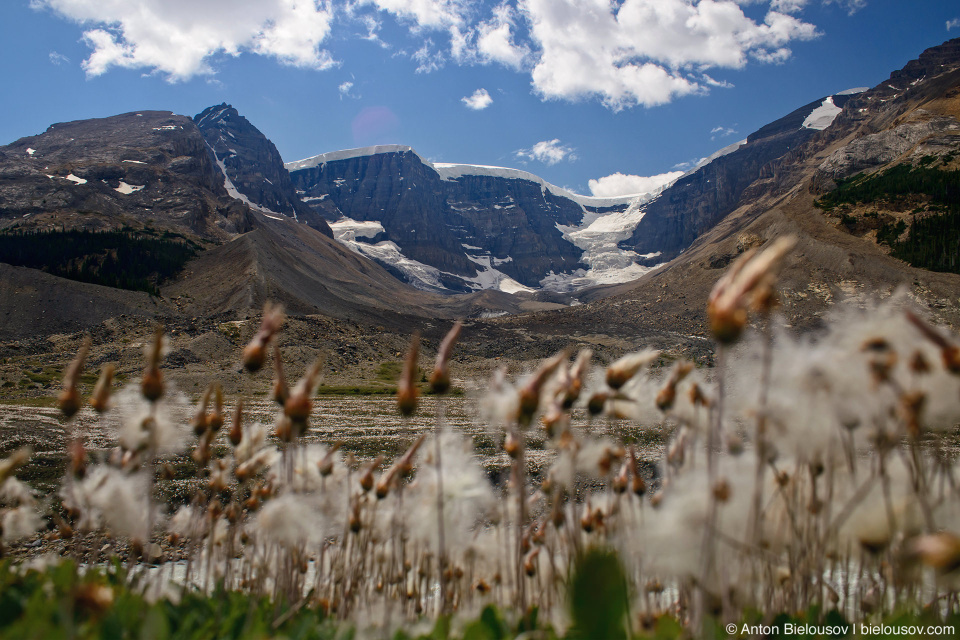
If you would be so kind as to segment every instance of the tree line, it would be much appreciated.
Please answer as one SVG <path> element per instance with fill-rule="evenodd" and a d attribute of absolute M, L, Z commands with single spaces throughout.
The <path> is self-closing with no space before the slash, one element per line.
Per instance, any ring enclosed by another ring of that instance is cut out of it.
<path fill-rule="evenodd" d="M 935 158 L 927 155 L 917 166 L 902 164 L 868 176 L 861 174 L 837 182 L 837 188 L 816 201 L 817 206 L 828 212 L 841 204 L 868 204 L 884 200 L 894 205 L 905 202 L 909 196 L 925 196 L 929 199 L 928 210 L 916 209 L 906 237 L 902 240 L 898 239 L 907 228 L 903 220 L 882 225 L 877 231 L 877 241 L 890 246 L 892 255 L 914 266 L 934 271 L 960 273 L 960 170 L 946 170 L 932 167 Z"/>
<path fill-rule="evenodd" d="M 118 230 L 102 231 L 78 230 L 34 230 L 14 229 L 0 233 L 0 262 L 42 270 L 50 274 L 74 280 L 123 289 L 144 291 L 152 295 L 159 295 L 159 284 L 179 273 L 187 261 L 198 253 L 200 247 L 176 234 L 165 232 L 159 233 L 152 229 L 138 230 L 125 227 Z"/>

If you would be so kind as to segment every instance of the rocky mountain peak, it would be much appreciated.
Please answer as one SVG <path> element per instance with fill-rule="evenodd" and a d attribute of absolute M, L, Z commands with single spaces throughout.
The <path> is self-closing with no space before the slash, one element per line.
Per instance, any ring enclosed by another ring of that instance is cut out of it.
<path fill-rule="evenodd" d="M 190 118 L 163 111 L 144 110 L 109 117 L 53 124 L 42 134 L 23 138 L 0 149 L 0 226 L 89 228 L 94 229 L 146 225 L 167 227 L 212 240 L 224 240 L 249 228 L 248 208 L 228 197 L 219 171 L 209 154 L 201 134 Z"/>
<path fill-rule="evenodd" d="M 289 174 L 275 145 L 232 106 L 223 103 L 206 109 L 192 119 L 203 136 L 210 150 L 213 160 L 224 176 L 224 186 L 231 195 L 268 215 L 289 217 L 312 226 L 332 238 L 332 232 L 324 219 L 301 201 L 292 184 Z"/>

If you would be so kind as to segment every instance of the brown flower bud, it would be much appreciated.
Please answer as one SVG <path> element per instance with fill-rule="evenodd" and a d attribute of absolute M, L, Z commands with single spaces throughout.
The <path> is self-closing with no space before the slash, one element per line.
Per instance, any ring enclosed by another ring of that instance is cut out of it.
<path fill-rule="evenodd" d="M 215 383 L 214 394 L 214 406 L 213 411 L 209 417 L 208 422 L 209 427 L 212 431 L 217 432 L 221 429 L 224 423 L 222 386 L 218 383 Z"/>
<path fill-rule="evenodd" d="M 239 446 L 242 440 L 243 435 L 242 422 L 243 403 L 242 398 L 238 399 L 236 407 L 234 411 L 232 424 L 228 435 L 231 443 L 234 447 Z"/>
<path fill-rule="evenodd" d="M 260 329 L 244 349 L 243 356 L 244 367 L 251 373 L 258 371 L 265 363 L 268 343 L 281 326 L 284 320 L 284 314 L 280 305 L 275 305 L 268 301 L 265 305 L 262 316 Z"/>
<path fill-rule="evenodd" d="M 653 363 L 659 356 L 660 351 L 652 349 L 644 349 L 644 350 L 624 356 L 609 366 L 606 373 L 606 383 L 611 389 L 618 390 L 639 372 L 643 368 Z"/>
<path fill-rule="evenodd" d="M 164 392 L 164 386 L 162 373 L 159 368 L 159 362 L 162 354 L 163 336 L 163 332 L 162 327 L 158 326 L 155 331 L 154 340 L 150 351 L 148 354 L 148 361 L 141 382 L 141 391 L 144 398 L 151 402 L 155 402 L 161 398 Z"/>
<path fill-rule="evenodd" d="M 729 482 L 724 478 L 720 478 L 713 485 L 712 493 L 715 500 L 720 503 L 726 503 L 729 499 L 731 495 L 731 488 Z"/>
<path fill-rule="evenodd" d="M 524 426 L 530 425 L 539 407 L 542 393 L 545 384 L 569 357 L 569 351 L 565 350 L 552 357 L 543 361 L 535 372 L 528 378 L 518 395 L 519 403 L 517 419 L 519 423 Z"/>
<path fill-rule="evenodd" d="M 364 493 L 368 493 L 373 488 L 374 484 L 373 472 L 381 465 L 384 459 L 384 456 L 380 455 L 368 464 L 361 473 L 359 482 Z"/>
<path fill-rule="evenodd" d="M 511 459 L 517 459 L 522 451 L 522 444 L 519 438 L 511 431 L 506 434 L 505 440 L 503 446 L 504 450 Z"/>
<path fill-rule="evenodd" d="M 82 401 L 78 388 L 79 379 L 91 342 L 90 337 L 86 335 L 80 349 L 65 371 L 63 382 L 63 389 L 58 397 L 58 404 L 61 411 L 67 419 L 71 418 L 81 409 Z"/>
<path fill-rule="evenodd" d="M 194 432 L 197 436 L 201 436 L 209 429 L 209 419 L 207 413 L 209 402 L 213 389 L 213 382 L 206 389 L 201 399 L 198 409 L 191 422 Z"/>
<path fill-rule="evenodd" d="M 97 412 L 102 414 L 108 409 L 112 382 L 115 368 L 112 363 L 104 366 L 102 370 L 91 397 L 89 401 L 90 406 Z"/>
<path fill-rule="evenodd" d="M 536 575 L 537 569 L 536 559 L 540 552 L 540 548 L 535 548 L 525 556 L 523 564 L 524 572 L 528 577 L 532 577 Z"/>
<path fill-rule="evenodd" d="M 587 408 L 590 415 L 595 416 L 600 415 L 604 410 L 606 402 L 610 396 L 610 394 L 606 392 L 594 392 L 588 400 Z"/>
<path fill-rule="evenodd" d="M 327 477 L 332 473 L 334 464 L 334 458 L 336 453 L 341 447 L 343 443 L 341 442 L 335 442 L 324 456 L 317 464 L 319 474 L 323 477 Z"/>
<path fill-rule="evenodd" d="M 438 350 L 435 366 L 430 378 L 430 382 L 431 390 L 437 394 L 445 394 L 450 388 L 449 361 L 454 346 L 459 336 L 463 325 L 461 321 L 457 321 L 446 335 Z"/>
<path fill-rule="evenodd" d="M 415 383 L 415 379 L 418 368 L 417 364 L 419 353 L 419 334 L 415 333 L 412 338 L 400 378 L 398 381 L 396 394 L 398 410 L 405 417 L 412 415 L 417 408 L 419 391 Z"/>

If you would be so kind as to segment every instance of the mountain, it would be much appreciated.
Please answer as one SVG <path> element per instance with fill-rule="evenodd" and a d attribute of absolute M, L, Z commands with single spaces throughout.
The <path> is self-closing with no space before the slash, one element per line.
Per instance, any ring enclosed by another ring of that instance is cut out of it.
<path fill-rule="evenodd" d="M 203 137 L 190 118 L 162 111 L 140 111 L 110 117 L 54 124 L 42 134 L 23 138 L 0 148 L 0 228 L 20 227 L 38 229 L 59 228 L 112 229 L 124 226 L 139 228 L 147 226 L 162 227 L 211 241 L 223 241 L 250 228 L 249 208 L 227 194 L 222 173 L 212 160 Z"/>
<path fill-rule="evenodd" d="M 202 134 L 217 165 L 225 177 L 225 187 L 232 197 L 239 199 L 265 214 L 275 216 L 282 215 L 307 224 L 332 238 L 332 232 L 325 219 L 302 201 L 296 193 L 288 173 L 274 144 L 234 108 L 225 103 L 206 109 L 194 117 L 194 122 Z"/>
<path fill-rule="evenodd" d="M 829 126 L 847 102 L 862 90 L 856 89 L 816 100 L 765 126 L 678 180 L 645 207 L 644 214 L 630 236 L 620 243 L 620 247 L 640 254 L 657 253 L 651 261 L 663 262 L 674 257 L 689 246 L 698 236 L 711 228 L 725 216 L 737 208 L 747 188 L 757 180 L 767 175 L 771 163 L 804 143 Z"/>
<path fill-rule="evenodd" d="M 590 266 L 584 262 L 585 250 L 568 236 L 584 222 L 585 217 L 625 212 L 636 197 L 606 199 L 581 197 L 549 184 L 531 174 L 519 170 L 471 165 L 432 164 L 407 146 L 391 145 L 326 153 L 287 164 L 292 180 L 304 201 L 330 220 L 335 236 L 356 251 L 375 260 L 415 285 L 428 290 L 464 291 L 493 288 L 507 292 L 530 291 L 584 275 Z"/>
<path fill-rule="evenodd" d="M 960 39 L 930 49 L 875 88 L 817 99 L 701 162 L 697 168 L 656 194 L 609 200 L 585 198 L 551 185 L 531 174 L 504 168 L 429 163 L 408 147 L 392 146 L 334 152 L 286 165 L 290 183 L 285 182 L 274 146 L 229 106 L 220 105 L 191 118 L 153 110 L 54 125 L 46 132 L 0 148 L 0 229 L 115 229 L 123 226 L 139 234 L 196 247 L 196 255 L 154 296 L 60 278 L 38 270 L 0 264 L 0 340 L 95 327 L 105 333 L 117 318 L 144 323 L 157 319 L 188 332 L 196 325 L 253 319 L 266 299 L 277 299 L 299 318 L 324 317 L 325 328 L 354 323 L 348 339 L 425 327 L 425 340 L 441 330 L 439 320 L 466 316 L 473 341 L 461 351 L 487 363 L 544 356 L 573 342 L 592 347 L 605 360 L 647 343 L 709 361 L 713 351 L 705 323 L 706 298 L 725 267 L 743 252 L 787 233 L 798 237 L 798 245 L 782 275 L 784 324 L 813 330 L 838 298 L 892 295 L 898 288 L 942 322 L 960 324 Z M 31 349 L 48 348 L 38 336 Z M 332 239 L 320 220 L 329 220 Z"/>
<path fill-rule="evenodd" d="M 162 289 L 164 297 L 175 301 L 182 312 L 190 316 L 226 316 L 256 313 L 269 300 L 282 303 L 290 313 L 306 315 L 317 314 L 366 324 L 388 326 L 398 331 L 422 323 L 424 318 L 468 318 L 490 313 L 514 313 L 526 310 L 560 308 L 557 304 L 543 303 L 498 292 L 483 292 L 454 296 L 425 292 L 401 282 L 374 262 L 347 249 L 310 226 L 288 219 L 257 215 L 252 230 L 218 247 L 209 249 L 187 265 L 182 276 Z"/>
<path fill-rule="evenodd" d="M 734 207 L 711 226 L 701 229 L 695 215 L 661 215 L 662 235 L 684 249 L 673 260 L 636 281 L 603 291 L 605 297 L 568 309 L 490 320 L 501 331 L 519 331 L 536 342 L 555 342 L 560 337 L 603 348 L 617 341 L 623 348 L 642 343 L 682 352 L 709 363 L 713 356 L 706 315 L 706 299 L 725 267 L 745 251 L 784 235 L 794 235 L 798 240 L 780 276 L 782 324 L 805 331 L 817 329 L 836 301 L 850 298 L 863 308 L 872 300 L 900 295 L 906 303 L 922 308 L 940 323 L 960 328 L 960 84 L 960 38 L 928 50 L 874 88 L 853 94 L 825 128 L 795 136 L 800 114 L 765 130 L 773 134 L 758 136 L 758 142 L 794 135 L 789 151 L 760 167 L 759 175 L 736 190 L 742 195 L 722 209 Z M 660 197 L 694 186 L 682 179 Z M 650 222 L 658 204 L 654 200 L 640 224 Z M 693 238 L 686 247 L 676 238 Z"/>
<path fill-rule="evenodd" d="M 506 168 L 428 162 L 408 146 L 388 145 L 327 153 L 286 164 L 301 198 L 329 220 L 338 240 L 396 272 L 398 276 L 424 289 L 461 291 L 494 287 L 508 292 L 541 290 L 572 294 L 594 286 L 632 281 L 680 253 L 698 236 L 734 209 L 748 186 L 763 175 L 765 167 L 828 126 L 859 89 L 815 100 L 753 133 L 748 138 L 705 159 L 694 170 L 656 193 L 616 198 L 592 198 L 571 193 L 527 172 Z"/>
<path fill-rule="evenodd" d="M 332 232 L 324 219 L 298 199 L 275 146 L 229 105 L 218 105 L 192 118 L 157 110 L 52 125 L 47 131 L 0 148 L 0 230 L 7 245 L 56 245 L 57 251 L 43 253 L 58 263 L 36 264 L 36 258 L 0 265 L 3 281 L 0 290 L 0 339 L 83 329 L 120 315 L 176 322 L 184 316 L 239 316 L 257 312 L 268 298 L 281 301 L 292 311 L 405 328 L 432 317 L 464 317 L 558 307 L 553 303 L 496 292 L 458 296 L 435 296 L 400 283 L 391 273 L 330 238 Z M 149 292 L 160 286 L 160 297 L 95 283 L 124 279 L 130 261 L 145 257 L 144 251 L 167 251 L 174 246 L 191 248 L 179 262 L 155 274 Z M 82 235 L 97 230 L 114 234 Z M 161 273 L 175 276 L 163 282 Z"/>

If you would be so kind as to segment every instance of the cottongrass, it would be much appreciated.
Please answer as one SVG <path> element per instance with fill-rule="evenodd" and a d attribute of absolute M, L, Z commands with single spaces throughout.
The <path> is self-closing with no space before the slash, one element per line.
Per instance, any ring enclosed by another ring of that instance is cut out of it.
<path fill-rule="evenodd" d="M 121 422 L 118 452 L 106 461 L 88 466 L 81 445 L 52 514 L 64 536 L 72 529 L 93 531 L 105 539 L 130 538 L 130 556 L 164 563 L 157 543 L 164 539 L 187 558 L 144 583 L 151 598 L 167 598 L 178 589 L 223 587 L 282 599 L 295 609 L 307 605 L 355 625 L 361 637 L 428 623 L 442 614 L 474 615 L 490 603 L 523 617 L 535 609 L 561 631 L 569 624 L 568 591 L 577 561 L 597 549 L 615 549 L 627 584 L 627 628 L 648 626 L 667 614 L 695 631 L 708 618 L 737 621 L 748 611 L 838 610 L 851 622 L 907 608 L 946 616 L 960 611 L 960 508 L 955 441 L 960 414 L 956 337 L 922 319 L 900 296 L 866 309 L 838 307 L 818 334 L 799 336 L 777 329 L 775 275 L 793 243 L 785 239 L 742 258 L 718 284 L 710 300 L 711 325 L 718 343 L 718 367 L 709 371 L 648 348 L 628 354 L 605 368 L 593 365 L 591 352 L 561 352 L 516 381 L 496 372 L 480 404 L 510 463 L 510 478 L 502 487 L 491 484 L 467 440 L 444 424 L 442 409 L 435 429 L 419 437 L 396 461 L 360 460 L 339 453 L 339 445 L 303 445 L 300 436 L 310 428 L 312 396 L 319 381 L 317 365 L 290 391 L 275 347 L 273 399 L 279 404 L 276 425 L 244 424 L 242 407 L 227 421 L 217 387 L 211 387 L 191 419 L 182 399 L 157 373 L 163 338 L 159 332 L 148 354 L 144 385 L 106 400 L 101 386 L 95 400 Z M 628 420 L 672 434 L 655 460 L 640 460 L 633 446 L 571 427 L 570 410 L 581 407 L 608 420 Z M 199 489 L 187 505 L 162 505 L 155 499 L 155 479 L 171 454 L 192 449 Z M 1 493 L 5 542 L 37 529 L 39 508 L 30 493 L 8 478 Z M 282 310 L 268 305 L 261 329 L 243 354 L 248 371 L 260 370 L 283 322 Z M 418 339 L 414 337 L 399 386 L 398 409 L 405 416 L 417 410 Z M 552 464 L 536 479 L 528 473 L 525 452 L 535 431 L 552 453 Z M 449 390 L 449 365 L 459 323 L 443 344 L 431 380 L 434 393 Z M 7 479 L 23 461 L 0 461 Z"/>

